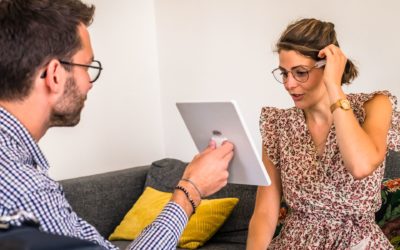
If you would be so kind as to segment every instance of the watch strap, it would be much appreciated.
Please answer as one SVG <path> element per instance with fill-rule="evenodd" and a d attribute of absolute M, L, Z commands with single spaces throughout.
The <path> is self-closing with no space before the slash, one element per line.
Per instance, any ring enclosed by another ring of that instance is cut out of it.
<path fill-rule="evenodd" d="M 348 99 L 342 98 L 340 99 L 339 99 L 334 103 L 330 106 L 331 113 L 332 113 L 338 108 L 340 108 L 344 110 L 349 110 L 350 108 L 350 103 Z"/>

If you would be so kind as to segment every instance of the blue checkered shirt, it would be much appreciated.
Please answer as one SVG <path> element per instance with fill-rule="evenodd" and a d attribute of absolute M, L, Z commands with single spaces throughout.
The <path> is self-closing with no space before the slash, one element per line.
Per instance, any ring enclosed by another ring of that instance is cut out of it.
<path fill-rule="evenodd" d="M 9 216 L 21 211 L 31 212 L 40 221 L 40 230 L 51 233 L 79 238 L 94 242 L 108 249 L 118 249 L 102 237 L 95 228 L 76 214 L 72 209 L 65 197 L 61 185 L 49 177 L 48 173 L 49 165 L 40 149 L 26 129 L 16 118 L 0 107 L 0 216 Z M 171 201 L 152 224 L 145 229 L 137 239 L 130 244 L 129 249 L 175 249 L 179 238 L 188 220 L 187 216 L 181 207 Z M 19 226 L 24 222 L 24 217 L 10 221 L 10 225 Z"/>

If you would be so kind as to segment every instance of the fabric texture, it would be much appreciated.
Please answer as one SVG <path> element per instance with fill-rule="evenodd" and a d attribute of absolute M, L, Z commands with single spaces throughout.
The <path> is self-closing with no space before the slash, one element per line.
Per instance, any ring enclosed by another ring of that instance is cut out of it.
<path fill-rule="evenodd" d="M 105 248 L 94 243 L 89 241 L 79 239 L 66 236 L 56 235 L 39 231 L 38 227 L 31 226 L 21 225 L 23 226 L 11 227 L 7 230 L 3 229 L 0 229 L 0 249 L 7 250 L 52 250 L 57 249 L 80 250 L 105 250 Z"/>
<path fill-rule="evenodd" d="M 98 234 L 95 228 L 80 218 L 73 211 L 63 194 L 62 187 L 48 176 L 49 165 L 40 149 L 23 125 L 14 117 L 2 108 L 0 108 L 0 198 L 0 216 L 5 215 L 12 215 L 21 210 L 32 213 L 40 221 L 40 230 L 45 232 L 79 238 L 91 241 L 110 249 L 116 249 L 111 244 Z M 24 221 L 17 220 L 9 222 L 13 226 L 20 226 Z"/>
<path fill-rule="evenodd" d="M 242 244 L 238 243 L 214 243 L 210 244 L 206 244 L 198 249 L 205 250 L 245 250 L 246 248 L 246 246 Z M 129 241 L 113 241 L 113 245 L 114 244 L 121 249 L 125 249 L 128 247 L 129 243 Z M 184 250 L 186 249 L 180 248 L 178 246 L 177 250 Z"/>
<path fill-rule="evenodd" d="M 0 208 L 0 216 L 10 216 L 22 210 L 31 213 L 40 221 L 40 231 L 87 240 L 109 249 L 118 249 L 108 241 L 103 238 L 95 228 L 77 215 L 72 209 L 65 197 L 64 192 L 60 184 L 49 177 L 48 172 L 49 166 L 39 147 L 22 124 L 18 120 L 5 110 L 0 107 Z M 179 236 L 187 222 L 187 216 L 181 207 L 173 203 L 168 203 L 158 218 L 130 245 L 130 249 L 153 249 L 157 248 L 170 249 L 175 249 Z M 11 226 L 21 226 L 24 221 L 23 219 L 10 221 Z"/>
<path fill-rule="evenodd" d="M 119 170 L 88 176 L 74 178 L 60 181 L 68 201 L 76 213 L 96 228 L 101 235 L 106 238 L 110 235 L 125 215 L 128 210 L 132 207 L 133 200 L 137 200 L 143 192 L 149 165 L 145 166 L 140 166 L 128 169 Z"/>
<path fill-rule="evenodd" d="M 389 153 L 386 158 L 385 170 L 384 174 L 384 178 L 393 179 L 400 178 L 400 169 L 399 165 L 400 159 L 400 152 L 392 151 L 394 150 L 389 150 Z"/>
<path fill-rule="evenodd" d="M 222 198 L 224 199 L 202 200 L 202 201 L 196 212 L 190 219 L 180 238 L 178 245 L 180 247 L 188 249 L 194 249 L 203 245 L 219 228 L 224 222 L 230 214 L 234 207 L 238 203 L 238 198 Z M 110 236 L 108 240 L 132 240 L 136 238 L 142 230 L 152 222 L 171 198 L 172 193 L 162 192 L 149 187 L 147 187 L 141 196 L 137 201 L 132 208 L 126 215 L 120 224 Z"/>
<path fill-rule="evenodd" d="M 132 167 L 126 169 L 88 176 L 80 177 L 61 181 L 66 196 L 70 204 L 79 215 L 97 228 L 104 237 L 108 238 L 122 220 L 124 216 L 144 191 L 144 184 L 152 163 L 146 166 Z M 247 229 L 249 220 L 254 208 L 254 199 L 256 191 L 256 186 L 233 184 L 228 184 L 225 188 L 208 198 L 238 197 L 239 201 L 228 218 L 223 225 L 205 245 L 200 248 L 214 250 L 218 249 L 241 250 L 246 248 Z M 111 243 L 121 249 L 126 249 L 132 241 L 112 241 Z M 174 164 L 173 159 L 163 159 L 155 162 L 169 162 L 169 164 Z M 164 171 L 168 171 L 168 165 L 166 165 Z M 183 248 L 177 247 L 180 250 Z"/>
<path fill-rule="evenodd" d="M 300 248 L 321 249 L 347 249 L 365 244 L 371 249 L 389 249 L 393 248 L 376 223 L 374 213 L 379 210 L 381 204 L 380 187 L 384 171 L 384 162 L 369 176 L 360 180 L 354 179 L 344 166 L 337 142 L 334 124 L 330 129 L 322 156 L 318 156 L 317 152 L 306 124 L 304 115 L 301 109 L 296 108 L 284 109 L 266 107 L 261 110 L 260 123 L 260 129 L 263 141 L 263 146 L 271 160 L 281 172 L 282 188 L 284 199 L 289 207 L 289 211 L 280 234 L 272 241 L 269 249 L 296 249 Z M 347 96 L 357 119 L 362 124 L 365 118 L 364 103 L 369 100 L 376 94 L 383 94 L 389 96 L 395 110 L 396 99 L 388 91 L 365 94 L 351 94 Z M 399 121 L 398 112 L 393 112 L 392 123 L 388 138 L 388 149 L 398 151 L 400 139 L 400 131 L 397 122 Z"/>
<path fill-rule="evenodd" d="M 213 237 L 209 241 L 213 243 L 230 243 L 237 244 L 238 246 L 246 244 L 248 229 L 248 225 L 254 208 L 257 186 L 234 184 L 229 184 L 208 198 L 212 199 L 230 197 L 235 197 L 239 199 L 239 202 L 233 210 L 232 213 L 223 225 Z M 179 181 L 188 163 L 176 159 L 166 158 L 152 163 L 149 170 L 145 184 L 146 187 L 149 186 L 155 189 L 166 192 L 172 192 Z"/>
<path fill-rule="evenodd" d="M 153 162 L 149 170 L 145 183 L 145 187 L 151 187 L 157 190 L 164 192 L 168 192 L 172 193 L 175 187 L 178 183 L 183 174 L 184 171 L 188 163 L 179 160 L 168 158 L 166 158 L 161 160 Z"/>

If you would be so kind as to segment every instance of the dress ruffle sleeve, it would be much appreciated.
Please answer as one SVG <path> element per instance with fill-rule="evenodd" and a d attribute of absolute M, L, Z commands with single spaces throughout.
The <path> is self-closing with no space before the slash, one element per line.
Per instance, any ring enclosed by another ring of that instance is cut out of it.
<path fill-rule="evenodd" d="M 263 149 L 266 153 L 268 157 L 277 168 L 280 168 L 280 158 L 279 154 L 280 150 L 279 145 L 279 125 L 278 125 L 281 114 L 281 110 L 276 108 L 270 107 L 263 107 L 261 111 L 260 118 L 260 131 L 262 139 L 262 143 Z"/>
<path fill-rule="evenodd" d="M 392 104 L 392 113 L 391 126 L 388 132 L 387 141 L 387 146 L 388 150 L 400 151 L 400 113 L 397 109 L 397 97 L 392 94 L 388 91 L 384 90 L 385 91 L 378 91 L 366 94 L 354 95 L 350 94 L 348 97 L 352 103 L 358 103 L 362 105 L 366 102 L 371 99 L 376 95 L 384 95 L 388 96 Z M 364 112 L 358 116 L 365 118 L 365 111 L 363 108 L 359 108 L 360 112 Z M 358 101 L 354 99 L 358 99 Z"/>

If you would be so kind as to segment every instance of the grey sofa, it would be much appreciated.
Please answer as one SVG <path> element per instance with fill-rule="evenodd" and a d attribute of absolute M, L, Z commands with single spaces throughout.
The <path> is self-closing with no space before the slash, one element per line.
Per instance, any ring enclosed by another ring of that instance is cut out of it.
<path fill-rule="evenodd" d="M 173 159 L 165 159 L 151 163 L 151 165 L 131 168 L 123 170 L 90 176 L 71 179 L 61 181 L 67 198 L 75 211 L 82 217 L 97 228 L 102 235 L 107 238 L 113 231 L 144 190 L 144 186 L 152 186 L 159 190 L 164 191 L 171 192 L 178 179 L 180 178 L 186 163 Z M 233 211 L 231 215 L 225 223 L 219 230 L 201 249 L 245 249 L 248 225 L 253 210 L 255 199 L 256 187 L 252 186 L 232 184 L 228 185 L 210 198 L 229 197 L 238 197 L 240 201 Z M 391 178 L 400 177 L 400 153 L 391 151 L 386 160 L 386 164 L 385 177 Z M 113 243 L 123 249 L 130 243 L 127 241 L 118 241 Z"/>
<path fill-rule="evenodd" d="M 172 192 L 176 184 L 182 175 L 183 171 L 187 164 L 181 161 L 173 159 L 164 159 L 154 162 L 148 166 L 142 166 L 96 175 L 65 180 L 61 181 L 67 198 L 74 210 L 83 218 L 96 227 L 101 234 L 107 238 L 112 232 L 142 193 L 146 186 L 150 186 L 158 190 L 168 192 Z M 232 184 L 229 184 L 210 198 L 233 197 L 238 197 L 239 201 L 229 218 L 219 230 L 201 249 L 245 249 L 245 245 L 247 234 L 248 223 L 252 213 L 255 200 L 256 186 L 252 186 Z M 123 249 L 129 244 L 129 241 L 115 241 L 112 243 Z"/>

